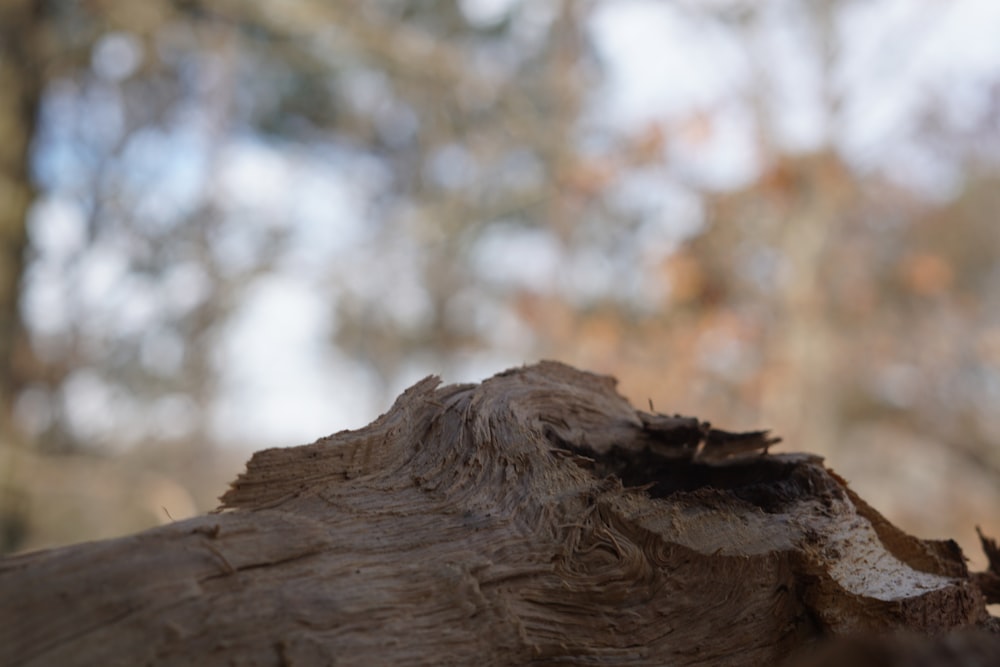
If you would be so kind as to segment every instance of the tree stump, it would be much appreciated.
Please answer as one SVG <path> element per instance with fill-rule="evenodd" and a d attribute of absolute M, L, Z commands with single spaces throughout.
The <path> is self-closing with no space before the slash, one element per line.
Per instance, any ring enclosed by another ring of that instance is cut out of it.
<path fill-rule="evenodd" d="M 997 562 L 989 573 L 970 574 L 955 542 L 917 540 L 888 523 L 813 455 L 767 453 L 775 441 L 764 432 L 732 434 L 695 419 L 640 412 L 615 392 L 615 380 L 547 361 L 500 374 L 477 385 L 442 386 L 431 376 L 407 390 L 388 412 L 363 429 L 338 433 L 309 445 L 257 452 L 212 514 L 116 539 L 0 559 L 0 665 L 162 664 L 321 665 L 457 664 L 774 665 L 823 638 L 901 630 L 934 637 L 959 629 L 996 627 L 984 605 L 997 601 Z M 987 655 L 998 656 L 996 641 L 983 634 Z"/>

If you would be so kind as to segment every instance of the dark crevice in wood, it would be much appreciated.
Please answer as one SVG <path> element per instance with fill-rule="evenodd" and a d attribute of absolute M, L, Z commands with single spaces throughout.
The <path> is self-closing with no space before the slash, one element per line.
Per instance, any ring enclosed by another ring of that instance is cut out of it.
<path fill-rule="evenodd" d="M 799 462 L 759 455 L 739 457 L 723 462 L 682 461 L 656 453 L 648 446 L 638 450 L 614 446 L 604 453 L 562 441 L 556 432 L 549 430 L 547 436 L 554 446 L 573 455 L 575 463 L 591 470 L 596 477 L 616 476 L 625 487 L 641 487 L 653 498 L 667 498 L 679 493 L 688 493 L 704 489 L 722 490 L 769 513 L 778 513 L 806 498 L 827 502 L 831 498 L 844 499 L 844 489 L 827 475 L 817 474 L 814 468 L 801 466 Z"/>

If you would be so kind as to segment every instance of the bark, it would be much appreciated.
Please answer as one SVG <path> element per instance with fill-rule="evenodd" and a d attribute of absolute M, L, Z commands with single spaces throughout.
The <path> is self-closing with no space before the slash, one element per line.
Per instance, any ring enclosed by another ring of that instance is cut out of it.
<path fill-rule="evenodd" d="M 992 573 L 970 574 L 956 543 L 917 540 L 892 526 L 811 454 L 766 454 L 775 441 L 765 433 L 730 434 L 694 419 L 644 413 L 633 408 L 614 391 L 614 380 L 548 362 L 499 374 L 479 385 L 443 386 L 431 377 L 408 389 L 388 412 L 364 429 L 339 433 L 306 446 L 257 452 L 226 494 L 219 512 L 114 540 L 16 556 L 0 561 L 0 664 L 222 664 L 273 665 L 472 664 L 773 665 L 826 637 L 905 630 L 922 637 L 992 627 L 981 582 Z M 980 631 L 976 639 L 997 657 L 997 640 Z"/>

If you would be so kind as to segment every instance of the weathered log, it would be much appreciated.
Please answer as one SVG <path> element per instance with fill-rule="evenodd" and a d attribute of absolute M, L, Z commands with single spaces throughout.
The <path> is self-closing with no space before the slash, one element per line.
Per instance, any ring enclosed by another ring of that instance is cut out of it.
<path fill-rule="evenodd" d="M 772 665 L 825 637 L 904 630 L 933 637 L 954 629 L 993 628 L 984 590 L 997 573 L 970 574 L 956 543 L 918 540 L 893 527 L 811 454 L 767 454 L 774 441 L 766 433 L 730 434 L 695 419 L 641 413 L 615 392 L 613 379 L 546 362 L 500 374 L 480 384 L 444 386 L 431 377 L 408 389 L 388 412 L 366 428 L 339 433 L 306 446 L 257 452 L 228 491 L 219 512 L 117 539 L 0 559 L 0 665 L 191 664 L 299 665 L 482 664 Z"/>

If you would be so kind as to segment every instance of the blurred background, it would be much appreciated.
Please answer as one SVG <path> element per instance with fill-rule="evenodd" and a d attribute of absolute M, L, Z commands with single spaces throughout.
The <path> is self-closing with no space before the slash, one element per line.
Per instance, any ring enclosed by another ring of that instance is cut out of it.
<path fill-rule="evenodd" d="M 0 553 L 117 535 L 209 510 L 255 448 L 298 445 L 373 420 L 409 384 L 432 372 L 448 382 L 480 380 L 511 366 L 549 357 L 620 378 L 619 389 L 637 406 L 697 416 L 729 429 L 771 428 L 786 439 L 781 449 L 816 451 L 890 520 L 921 537 L 956 538 L 981 567 L 974 525 L 1000 535 L 1000 4 L 993 0 L 143 0 L 4 0 L 0 5 Z"/>

